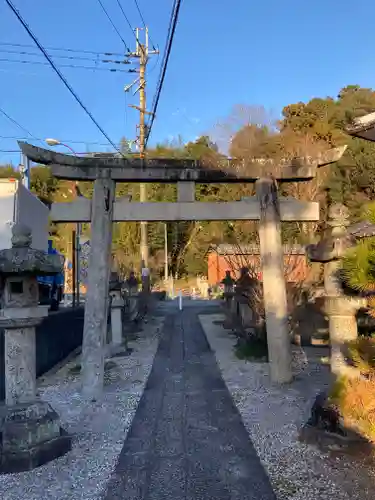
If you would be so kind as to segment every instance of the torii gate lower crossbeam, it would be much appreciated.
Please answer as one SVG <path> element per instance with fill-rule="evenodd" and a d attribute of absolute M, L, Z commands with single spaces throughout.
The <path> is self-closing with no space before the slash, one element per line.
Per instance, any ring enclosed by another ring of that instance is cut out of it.
<path fill-rule="evenodd" d="M 258 197 L 252 197 L 236 202 L 153 202 L 131 202 L 127 200 L 118 200 L 114 202 L 112 222 L 167 221 L 196 221 L 253 220 L 260 220 L 261 212 Z M 93 205 L 92 200 L 78 197 L 75 201 L 66 203 L 54 203 L 51 208 L 51 220 L 57 223 L 82 222 L 91 222 Z M 279 198 L 281 220 L 286 222 L 301 221 L 315 221 L 319 219 L 319 204 L 315 202 L 306 202 L 285 198 Z"/>
<path fill-rule="evenodd" d="M 83 387 L 87 389 L 89 394 L 94 393 L 92 385 L 99 385 L 103 363 L 104 345 L 99 349 L 98 339 L 104 343 L 104 321 L 106 308 L 102 297 L 106 297 L 109 268 L 104 270 L 104 262 L 109 262 L 110 248 L 107 235 L 111 233 L 111 222 L 131 221 L 222 220 L 260 220 L 259 231 L 267 330 L 271 376 L 272 380 L 281 383 L 289 382 L 292 376 L 291 369 L 290 341 L 287 314 L 287 305 L 280 221 L 319 221 L 319 204 L 315 202 L 306 202 L 285 198 L 278 199 L 273 182 L 265 179 L 256 182 L 257 196 L 239 202 L 219 203 L 196 202 L 192 200 L 188 202 L 154 203 L 142 203 L 126 201 L 114 201 L 113 208 L 106 212 L 99 209 L 98 200 L 104 200 L 105 187 L 101 180 L 95 181 L 94 200 L 80 198 L 76 202 L 52 204 L 51 217 L 54 222 L 89 222 L 96 219 L 96 225 L 92 224 L 92 253 L 90 257 L 88 285 L 85 316 L 85 332 L 83 350 Z M 100 337 L 91 333 L 96 329 L 103 331 Z M 186 195 L 186 188 L 179 187 Z M 107 214 L 105 218 L 101 215 L 101 211 Z"/>
<path fill-rule="evenodd" d="M 111 227 L 113 221 L 197 220 L 260 220 L 259 231 L 271 379 L 279 384 L 292 380 L 291 362 L 291 347 L 287 313 L 286 292 L 280 225 L 280 221 L 319 221 L 319 207 L 317 203 L 299 201 L 291 199 L 278 199 L 276 182 L 310 180 L 315 176 L 317 167 L 338 161 L 345 149 L 330 150 L 317 160 L 301 159 L 280 165 L 256 163 L 252 176 L 237 175 L 235 169 L 230 172 L 205 169 L 196 164 L 188 166 L 185 161 L 167 160 L 164 167 L 161 159 L 151 163 L 148 171 L 146 161 L 134 168 L 133 160 L 123 159 L 107 160 L 74 158 L 20 143 L 21 150 L 33 160 L 51 165 L 57 177 L 81 180 L 94 180 L 94 200 L 78 200 L 74 203 L 54 205 L 51 211 L 52 219 L 57 222 L 91 222 L 92 251 L 89 263 L 89 279 L 85 310 L 85 320 L 82 359 L 83 394 L 94 399 L 101 393 L 104 375 L 104 346 L 106 335 L 107 303 L 111 248 Z M 126 182 L 178 182 L 178 203 L 133 203 L 125 199 L 114 201 L 114 180 Z M 229 182 L 255 182 L 257 196 L 240 202 L 220 203 L 195 202 L 195 182 Z"/>

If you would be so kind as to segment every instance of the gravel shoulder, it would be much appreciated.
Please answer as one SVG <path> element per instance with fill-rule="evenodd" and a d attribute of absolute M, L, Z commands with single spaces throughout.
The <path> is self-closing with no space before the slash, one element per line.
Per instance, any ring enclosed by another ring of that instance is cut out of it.
<path fill-rule="evenodd" d="M 300 442 L 298 438 L 300 428 L 307 420 L 312 403 L 317 393 L 329 384 L 329 371 L 320 361 L 321 353 L 319 348 L 307 348 L 304 352 L 299 348 L 294 352 L 296 380 L 288 386 L 278 387 L 270 383 L 267 363 L 250 362 L 239 360 L 234 353 L 235 339 L 218 322 L 224 319 L 224 314 L 210 314 L 199 317 L 211 348 L 214 351 L 219 368 L 262 462 L 269 476 L 278 500 L 315 500 L 319 499 L 352 500 L 366 500 L 372 498 L 375 485 L 374 472 L 346 456 L 337 456 L 329 455 L 316 447 Z"/>
<path fill-rule="evenodd" d="M 60 415 L 62 426 L 70 433 L 74 435 L 73 448 L 70 453 L 33 471 L 17 474 L 0 476 L 0 498 L 8 500 L 99 500 L 104 493 L 134 416 L 146 382 L 149 375 L 157 348 L 164 318 L 151 318 L 137 340 L 129 343 L 129 347 L 134 349 L 130 356 L 112 358 L 106 369 L 103 396 L 95 403 L 85 403 L 81 396 L 79 375 L 76 375 L 74 369 L 80 361 L 80 357 L 75 358 L 57 371 L 40 380 L 38 389 L 41 399 L 47 401 Z"/>

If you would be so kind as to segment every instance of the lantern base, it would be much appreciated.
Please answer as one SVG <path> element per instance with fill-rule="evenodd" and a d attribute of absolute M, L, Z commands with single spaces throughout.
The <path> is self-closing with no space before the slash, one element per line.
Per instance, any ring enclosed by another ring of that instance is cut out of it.
<path fill-rule="evenodd" d="M 0 465 L 0 474 L 24 472 L 36 468 L 65 454 L 71 450 L 72 438 L 60 426 L 60 421 L 57 413 L 51 408 L 49 404 L 41 401 L 19 404 L 12 406 L 3 406 L 0 410 L 0 430 L 1 434 Z"/>

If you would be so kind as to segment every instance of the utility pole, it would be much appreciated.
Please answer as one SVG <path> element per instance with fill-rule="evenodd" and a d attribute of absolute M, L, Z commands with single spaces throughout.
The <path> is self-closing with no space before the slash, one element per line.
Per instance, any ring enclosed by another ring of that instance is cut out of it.
<path fill-rule="evenodd" d="M 139 76 L 132 84 L 125 87 L 125 92 L 129 91 L 135 83 L 139 83 L 138 87 L 135 91 L 133 95 L 139 92 L 139 106 L 130 105 L 139 111 L 139 154 L 141 159 L 144 159 L 145 155 L 146 127 L 145 114 L 151 115 L 146 109 L 146 69 L 148 61 L 150 55 L 159 54 L 158 50 L 149 51 L 149 46 L 148 27 L 143 28 L 136 28 L 136 49 L 134 53 L 129 54 L 128 58 L 136 58 L 139 62 Z M 146 221 L 142 221 L 140 226 L 141 232 L 141 241 L 140 245 L 141 263 L 142 268 L 148 268 L 149 249 L 148 244 L 148 227 Z M 141 182 L 140 187 L 140 202 L 147 202 L 147 184 Z M 144 30 L 145 39 L 145 43 L 140 43 L 140 32 Z"/>
<path fill-rule="evenodd" d="M 140 62 L 139 76 L 140 76 L 139 94 L 140 98 L 140 110 L 139 133 L 139 150 L 141 159 L 144 159 L 145 153 L 145 139 L 146 135 L 145 126 L 146 96 L 145 85 L 146 87 L 146 68 L 148 56 L 148 33 L 146 27 L 146 45 L 139 44 L 139 32 L 138 28 L 136 33 L 137 39 L 137 51 L 139 52 Z M 141 266 L 145 268 L 148 267 L 149 248 L 148 247 L 148 227 L 147 222 L 143 221 L 141 224 L 141 245 L 140 249 L 141 257 Z M 140 202 L 147 202 L 147 185 L 144 183 L 140 183 Z"/>

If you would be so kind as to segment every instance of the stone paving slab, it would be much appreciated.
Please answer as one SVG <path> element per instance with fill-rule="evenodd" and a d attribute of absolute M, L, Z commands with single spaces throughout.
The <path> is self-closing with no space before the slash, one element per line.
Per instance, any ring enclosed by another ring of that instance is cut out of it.
<path fill-rule="evenodd" d="M 108 485 L 104 500 L 181 500 L 185 499 L 204 500 L 274 500 L 275 496 L 268 478 L 224 382 L 198 318 L 202 308 L 197 304 L 179 312 L 173 307 L 165 307 L 166 317 L 163 332 L 150 376 L 119 458 L 115 472 Z"/>

